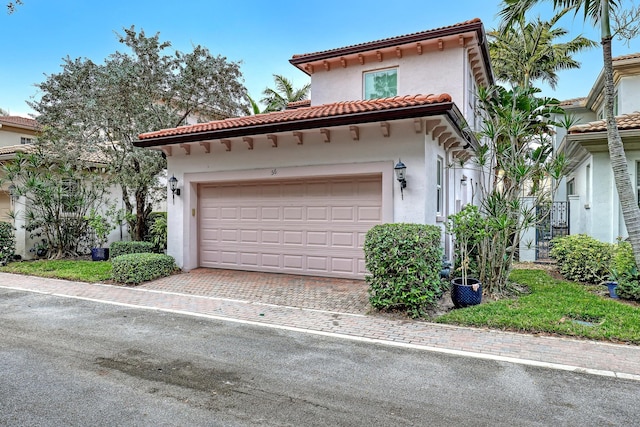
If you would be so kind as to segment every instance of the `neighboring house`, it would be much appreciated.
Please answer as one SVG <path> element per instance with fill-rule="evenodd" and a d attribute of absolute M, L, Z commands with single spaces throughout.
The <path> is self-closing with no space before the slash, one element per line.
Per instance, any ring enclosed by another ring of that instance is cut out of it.
<path fill-rule="evenodd" d="M 559 134 L 560 148 L 571 161 L 566 178 L 562 181 L 556 200 L 569 200 L 570 234 L 585 233 L 605 242 L 615 242 L 617 238 L 627 236 L 609 157 L 607 141 L 606 125 L 604 119 L 604 98 L 603 75 L 601 72 L 587 97 L 566 101 L 562 103 L 565 110 L 580 119 L 580 123 L 570 128 L 568 133 Z M 614 110 L 625 149 L 630 175 L 637 194 L 640 189 L 640 112 L 640 53 L 613 58 L 613 64 L 615 91 Z"/>
<path fill-rule="evenodd" d="M 18 152 L 24 152 L 28 151 L 35 139 L 39 129 L 39 125 L 36 120 L 17 116 L 0 116 L 0 162 L 13 159 Z M 10 187 L 10 183 L 5 182 L 0 189 L 0 221 L 14 223 L 10 214 L 14 209 L 16 200 L 12 196 Z M 22 229 L 16 233 L 16 252 L 24 257 L 28 251 L 26 239 L 26 233 Z"/>
<path fill-rule="evenodd" d="M 15 159 L 17 153 L 28 153 L 34 149 L 34 143 L 40 128 L 37 120 L 16 116 L 0 116 L 0 163 L 9 162 Z M 16 254 L 27 260 L 34 257 L 33 247 L 37 242 L 31 238 L 24 228 L 25 220 L 23 215 L 25 206 L 25 198 L 12 197 L 11 182 L 3 182 L 0 192 L 0 221 L 9 222 L 15 226 L 16 246 Z M 102 168 L 105 164 L 103 157 L 98 153 L 87 153 L 83 159 L 94 167 Z M 128 237 L 126 230 L 121 227 L 111 233 L 109 237 L 110 241 L 120 240 L 124 237 Z M 114 186 L 110 191 L 109 199 L 121 203 L 121 191 Z M 15 218 L 11 217 L 10 212 L 15 212 Z"/>
<path fill-rule="evenodd" d="M 444 226 L 447 216 L 472 200 L 476 172 L 462 167 L 479 145 L 471 131 L 481 120 L 475 108 L 476 87 L 493 84 L 485 33 L 481 20 L 476 19 L 451 26 L 324 51 L 293 56 L 290 63 L 311 77 L 311 100 L 292 104 L 286 111 L 202 123 L 142 134 L 136 145 L 164 151 L 167 157 L 169 176 L 177 178 L 178 193 L 168 195 L 168 251 L 182 268 L 210 267 L 363 279 L 365 272 L 363 245 L 366 232 L 377 223 L 409 222 Z M 400 160 L 406 165 L 406 188 L 402 188 L 393 171 Z M 442 239 L 450 256 L 449 238 Z"/>

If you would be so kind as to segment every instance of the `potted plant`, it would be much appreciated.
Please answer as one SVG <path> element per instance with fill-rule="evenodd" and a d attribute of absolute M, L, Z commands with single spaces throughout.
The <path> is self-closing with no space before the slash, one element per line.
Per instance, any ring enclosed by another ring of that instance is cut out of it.
<path fill-rule="evenodd" d="M 460 271 L 461 275 L 452 279 L 451 284 L 451 298 L 455 307 L 460 308 L 480 304 L 482 299 L 482 284 L 477 278 L 469 277 L 469 273 L 477 273 L 477 261 L 478 245 L 483 229 L 483 220 L 477 207 L 473 205 L 466 205 L 459 213 L 448 216 L 447 232 L 454 236 L 454 249 L 457 265 L 455 271 Z"/>
<path fill-rule="evenodd" d="M 107 243 L 109 233 L 115 229 L 115 225 L 110 221 L 111 211 L 107 211 L 104 216 L 100 215 L 95 209 L 92 209 L 89 215 L 84 217 L 88 225 L 93 231 L 94 235 L 93 244 L 91 251 L 93 261 L 105 261 L 109 259 L 109 249 L 103 246 Z"/>
<path fill-rule="evenodd" d="M 617 242 L 614 246 L 612 256 L 609 267 L 609 280 L 604 282 L 608 289 L 610 298 L 618 298 L 616 290 L 617 286 L 624 281 L 633 280 L 637 280 L 639 275 L 631 247 L 629 243 L 621 240 L 619 237 Z"/>

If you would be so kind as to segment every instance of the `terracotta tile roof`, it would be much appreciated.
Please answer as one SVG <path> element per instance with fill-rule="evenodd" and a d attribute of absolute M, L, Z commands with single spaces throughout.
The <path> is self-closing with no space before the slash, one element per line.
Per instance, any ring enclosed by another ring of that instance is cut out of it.
<path fill-rule="evenodd" d="M 295 63 L 303 62 L 307 59 L 315 59 L 319 56 L 328 57 L 341 54 L 345 51 L 353 52 L 364 51 L 389 45 L 390 46 L 406 42 L 408 40 L 413 41 L 417 39 L 424 40 L 439 37 L 450 34 L 456 34 L 463 27 L 475 24 L 483 25 L 479 17 L 474 19 L 451 25 L 428 30 L 369 42 L 351 45 L 344 47 L 310 53 L 293 55 L 290 62 Z"/>
<path fill-rule="evenodd" d="M 613 61 L 619 61 L 631 59 L 635 59 L 640 58 L 640 53 L 631 53 L 633 54 L 629 54 L 612 58 Z"/>
<path fill-rule="evenodd" d="M 288 103 L 286 109 L 294 109 L 303 107 L 307 107 L 311 106 L 311 100 L 309 99 L 305 99 L 307 100 L 304 100 L 293 102 Z"/>
<path fill-rule="evenodd" d="M 633 112 L 635 113 L 626 114 L 616 117 L 619 130 L 625 130 L 640 129 L 640 112 Z M 575 134 L 606 131 L 606 121 L 603 120 L 596 121 L 573 126 L 569 129 L 569 133 Z"/>
<path fill-rule="evenodd" d="M 9 126 L 13 126 L 33 130 L 39 130 L 40 126 L 38 122 L 34 119 L 26 118 L 18 116 L 0 116 L 0 124 Z"/>
<path fill-rule="evenodd" d="M 561 101 L 558 105 L 562 107 L 565 106 L 582 106 L 580 107 L 586 106 L 587 97 L 580 97 L 578 98 L 574 98 L 566 100 Z"/>
<path fill-rule="evenodd" d="M 34 149 L 33 145 L 27 144 L 18 144 L 20 145 L 16 145 L 6 146 L 0 147 L 0 155 L 4 155 L 15 154 L 19 152 L 24 153 L 30 152 Z"/>
<path fill-rule="evenodd" d="M 36 146 L 32 144 L 18 144 L 20 145 L 15 145 L 0 147 L 0 156 L 9 156 L 10 159 L 14 157 L 10 155 L 14 155 L 18 153 L 30 153 L 36 151 Z M 92 152 L 86 152 L 81 156 L 81 160 L 91 163 L 96 164 L 104 164 L 108 163 L 108 160 L 102 152 L 98 151 Z"/>
<path fill-rule="evenodd" d="M 301 122 L 316 119 L 345 116 L 351 116 L 371 112 L 399 109 L 406 107 L 421 106 L 446 103 L 451 103 L 451 97 L 448 93 L 438 95 L 426 95 L 398 96 L 390 98 L 343 102 L 291 109 L 271 113 L 220 120 L 145 133 L 138 136 L 140 140 L 209 132 L 233 129 L 243 129 L 273 124 L 281 124 L 293 122 Z M 148 146 L 148 144 L 135 144 L 137 145 Z"/>

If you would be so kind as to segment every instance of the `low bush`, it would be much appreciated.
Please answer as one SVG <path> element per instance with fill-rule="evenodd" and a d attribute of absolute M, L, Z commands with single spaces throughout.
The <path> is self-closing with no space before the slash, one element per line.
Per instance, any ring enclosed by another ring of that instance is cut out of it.
<path fill-rule="evenodd" d="M 112 272 L 114 281 L 126 284 L 137 284 L 154 279 L 171 275 L 176 269 L 175 261 L 173 257 L 164 254 L 146 253 L 135 253 L 133 254 L 127 254 L 118 256 L 112 259 Z"/>
<path fill-rule="evenodd" d="M 138 253 L 154 253 L 154 245 L 152 242 L 138 241 L 120 241 L 118 242 L 113 242 L 110 246 L 110 257 L 114 258 L 122 255 Z"/>
<path fill-rule="evenodd" d="M 631 245 L 629 242 L 621 241 L 614 247 L 612 262 L 610 268 L 612 275 L 612 279 L 619 283 L 615 291 L 620 298 L 640 301 L 640 276 L 635 261 Z"/>
<path fill-rule="evenodd" d="M 369 286 L 369 301 L 374 308 L 381 310 L 405 310 L 410 317 L 418 317 L 424 314 L 429 305 L 434 304 L 444 291 L 439 275 L 442 265 L 441 230 L 437 225 L 401 224 L 384 224 L 375 226 L 367 233 L 364 246 L 366 267 L 369 272 L 365 278 Z"/>
<path fill-rule="evenodd" d="M 564 277 L 570 280 L 588 283 L 601 283 L 609 277 L 609 266 L 612 259 L 614 245 L 602 242 L 584 234 L 578 234 L 561 237 L 553 239 L 551 243 L 552 247 L 550 254 L 552 258 L 556 259 L 561 273 Z"/>
<path fill-rule="evenodd" d="M 15 251 L 15 237 L 14 230 L 13 226 L 9 223 L 5 222 L 0 222 L 0 265 L 5 265 L 13 259 Z"/>

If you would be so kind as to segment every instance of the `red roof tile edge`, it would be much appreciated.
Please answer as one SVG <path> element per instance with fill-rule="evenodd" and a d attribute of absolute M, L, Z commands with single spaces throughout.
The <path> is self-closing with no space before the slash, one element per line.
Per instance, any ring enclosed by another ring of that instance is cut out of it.
<path fill-rule="evenodd" d="M 303 107 L 275 112 L 214 121 L 144 133 L 138 136 L 140 140 L 198 133 L 211 131 L 222 130 L 298 121 L 312 119 L 344 116 L 375 111 L 391 110 L 405 107 L 452 102 L 451 96 L 447 93 L 438 95 L 424 95 L 402 96 L 370 100 L 348 101 L 307 107 Z"/>
<path fill-rule="evenodd" d="M 0 116 L 0 123 L 5 125 L 12 126 L 34 130 L 39 130 L 40 126 L 38 122 L 34 119 L 17 116 Z"/>
<path fill-rule="evenodd" d="M 321 51 L 309 53 L 292 55 L 290 62 L 295 64 L 303 62 L 308 58 L 320 55 L 325 55 L 335 53 L 339 53 L 346 50 L 365 50 L 370 47 L 382 44 L 401 42 L 405 39 L 412 39 L 417 37 L 421 37 L 425 39 L 442 36 L 441 32 L 451 30 L 456 30 L 455 33 L 461 27 L 467 26 L 473 24 L 483 24 L 479 17 L 466 21 L 450 25 L 413 33 L 372 41 L 337 48 Z"/>
<path fill-rule="evenodd" d="M 605 119 L 572 126 L 569 130 L 569 134 L 582 134 L 587 133 L 602 132 L 607 130 Z M 640 129 L 640 112 L 633 112 L 635 113 L 626 114 L 616 117 L 616 120 L 619 130 L 629 130 Z"/>

